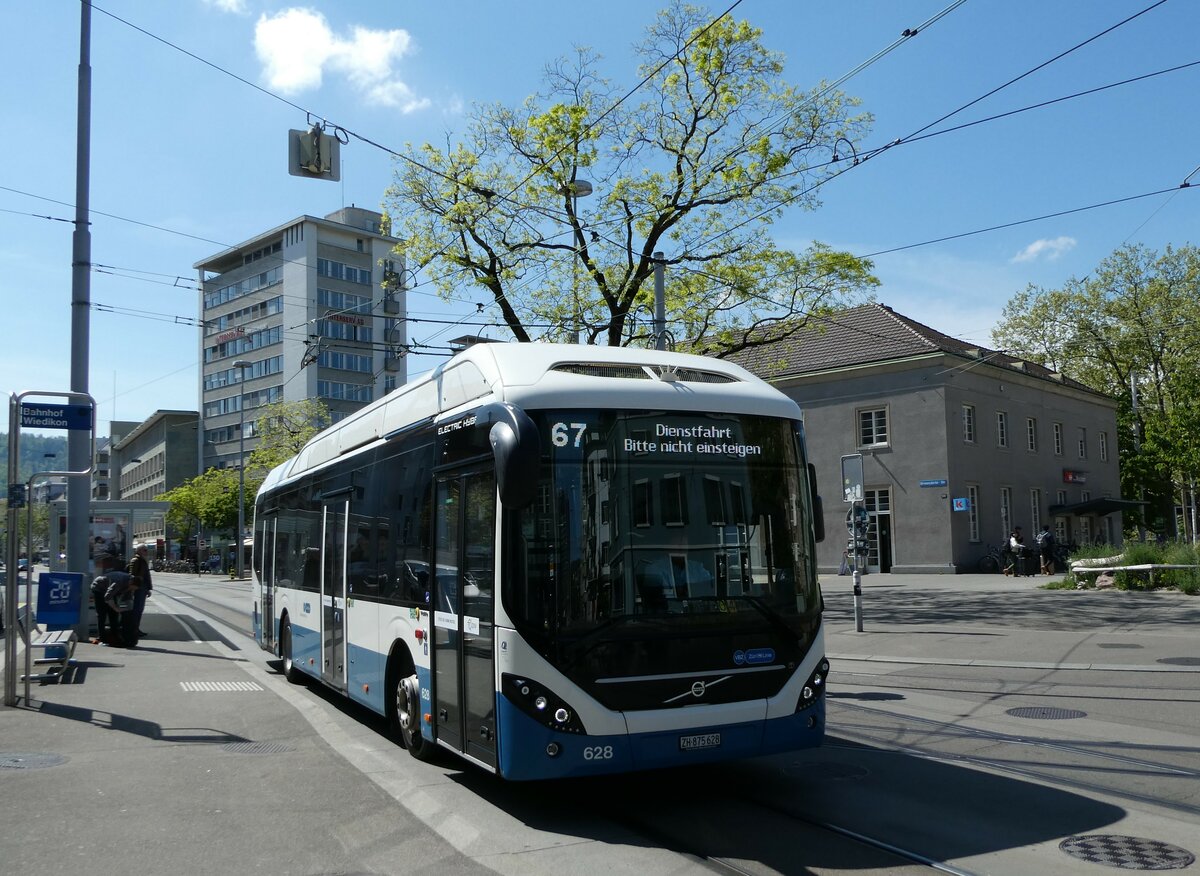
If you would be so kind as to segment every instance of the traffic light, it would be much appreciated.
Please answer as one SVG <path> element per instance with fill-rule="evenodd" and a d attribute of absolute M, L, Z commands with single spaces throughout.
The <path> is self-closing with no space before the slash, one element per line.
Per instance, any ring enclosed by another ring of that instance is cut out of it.
<path fill-rule="evenodd" d="M 307 131 L 293 129 L 288 131 L 288 171 L 290 175 L 333 181 L 340 181 L 340 150 L 341 142 L 337 137 L 325 133 L 320 126 L 315 125 Z"/>

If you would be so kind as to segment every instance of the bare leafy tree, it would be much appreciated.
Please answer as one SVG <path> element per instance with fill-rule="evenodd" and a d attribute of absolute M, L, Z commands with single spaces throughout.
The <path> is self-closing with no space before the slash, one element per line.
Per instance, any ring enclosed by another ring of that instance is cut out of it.
<path fill-rule="evenodd" d="M 767 232 L 784 211 L 818 207 L 817 186 L 853 163 L 854 146 L 869 122 L 854 100 L 827 86 L 804 91 L 782 80 L 783 58 L 761 45 L 761 30 L 726 16 L 715 20 L 706 9 L 677 3 L 660 13 L 637 48 L 640 88 L 620 90 L 597 73 L 599 58 L 585 47 L 547 67 L 543 90 L 517 107 L 495 105 L 474 108 L 461 140 L 407 148 L 384 203 L 409 265 L 424 269 L 423 279 L 448 297 L 483 289 L 513 337 L 619 345 L 652 343 L 653 271 L 663 262 L 669 330 L 677 345 L 716 356 L 779 339 L 803 328 L 808 317 L 862 302 L 876 282 L 869 263 L 816 243 L 797 253 L 777 246 Z"/>

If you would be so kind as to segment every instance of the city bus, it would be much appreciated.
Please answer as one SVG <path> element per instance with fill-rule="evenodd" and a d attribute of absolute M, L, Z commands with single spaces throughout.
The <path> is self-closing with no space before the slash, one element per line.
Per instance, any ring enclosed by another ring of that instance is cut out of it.
<path fill-rule="evenodd" d="M 750 372 L 723 361 L 653 350 L 572 345 L 480 343 L 316 435 L 297 455 L 269 473 L 256 496 L 253 561 L 255 636 L 293 682 L 316 680 L 385 717 L 395 739 L 420 760 L 446 749 L 507 779 L 524 780 L 612 773 L 747 757 L 819 745 L 824 734 L 826 661 L 815 556 L 822 518 L 813 469 L 806 461 L 800 408 Z"/>

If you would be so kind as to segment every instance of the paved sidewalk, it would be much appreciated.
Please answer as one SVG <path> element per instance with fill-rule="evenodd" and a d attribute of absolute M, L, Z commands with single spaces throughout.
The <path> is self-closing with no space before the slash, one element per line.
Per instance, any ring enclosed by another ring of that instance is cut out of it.
<path fill-rule="evenodd" d="M 968 575 L 863 575 L 862 580 L 862 632 L 857 632 L 850 576 L 822 576 L 821 583 L 826 602 L 826 634 L 829 657 L 835 661 L 1013 667 L 1045 669 L 1160 672 L 1200 672 L 1200 598 L 1169 591 L 1144 592 L 1040 589 L 1054 578 L 972 574 Z"/>

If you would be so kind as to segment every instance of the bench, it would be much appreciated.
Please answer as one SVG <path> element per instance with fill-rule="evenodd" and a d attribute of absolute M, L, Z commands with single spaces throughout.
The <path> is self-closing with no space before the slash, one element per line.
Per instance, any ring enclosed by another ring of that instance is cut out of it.
<path fill-rule="evenodd" d="M 34 666 L 47 667 L 46 671 L 28 676 L 28 680 L 42 680 L 56 678 L 62 674 L 71 663 L 78 638 L 75 629 L 49 630 L 34 624 L 28 635 L 24 632 L 28 628 L 29 618 L 28 605 L 18 606 L 17 621 L 22 633 L 21 640 L 27 640 L 31 655 L 31 662 Z"/>
<path fill-rule="evenodd" d="M 1071 573 L 1076 576 L 1107 573 L 1112 574 L 1122 571 L 1131 572 L 1143 572 L 1148 574 L 1149 582 L 1153 587 L 1155 571 L 1163 570 L 1196 569 L 1200 567 L 1193 564 L 1156 564 L 1108 565 L 1092 565 L 1086 560 L 1072 562 L 1070 569 Z"/>

